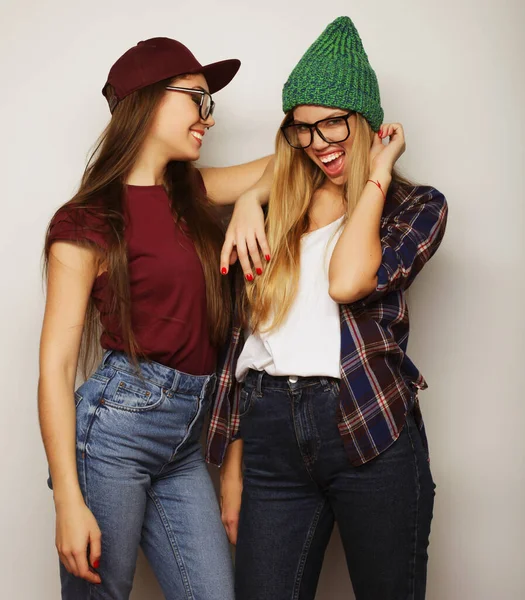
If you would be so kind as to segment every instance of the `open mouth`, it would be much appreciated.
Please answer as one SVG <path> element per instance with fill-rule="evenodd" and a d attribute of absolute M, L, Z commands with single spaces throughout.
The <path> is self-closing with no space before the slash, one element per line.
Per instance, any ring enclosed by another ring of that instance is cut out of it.
<path fill-rule="evenodd" d="M 330 177 L 335 178 L 339 176 L 343 173 L 344 169 L 345 159 L 345 151 L 339 150 L 322 156 L 317 156 L 322 163 L 324 172 Z"/>
<path fill-rule="evenodd" d="M 204 133 L 199 132 L 194 130 L 190 130 L 191 135 L 198 141 L 201 146 L 202 146 Z"/>

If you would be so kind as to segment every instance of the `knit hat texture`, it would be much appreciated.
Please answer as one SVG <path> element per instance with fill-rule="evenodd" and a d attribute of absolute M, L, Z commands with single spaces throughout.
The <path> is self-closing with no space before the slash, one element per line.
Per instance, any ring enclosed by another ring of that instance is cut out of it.
<path fill-rule="evenodd" d="M 383 121 L 384 113 L 381 105 L 379 88 L 376 75 L 369 62 L 358 32 L 350 18 L 342 16 L 331 22 L 306 52 L 293 70 L 283 88 L 283 111 L 287 112 L 300 105 L 316 105 L 341 108 L 357 112 L 365 117 L 374 131 L 378 131 Z"/>

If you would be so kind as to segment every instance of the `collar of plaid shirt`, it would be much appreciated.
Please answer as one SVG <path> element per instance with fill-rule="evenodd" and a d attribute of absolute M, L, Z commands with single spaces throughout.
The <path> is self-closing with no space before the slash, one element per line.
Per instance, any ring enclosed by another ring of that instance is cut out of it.
<path fill-rule="evenodd" d="M 409 330 L 408 312 L 405 293 L 418 273 L 439 247 L 444 234 L 447 217 L 447 204 L 443 195 L 434 188 L 418 186 L 389 194 L 381 222 L 382 262 L 378 271 L 376 290 L 366 298 L 351 305 L 340 305 L 341 326 L 340 401 L 338 416 L 338 425 L 350 462 L 357 466 L 368 462 L 390 446 L 398 437 L 404 425 L 407 411 L 414 408 L 416 421 L 423 431 L 423 425 L 416 392 L 427 387 L 424 378 L 406 354 Z M 238 320 L 234 319 L 231 335 L 219 361 L 218 380 L 208 432 L 206 456 L 207 461 L 218 466 L 222 464 L 228 444 L 239 435 L 239 404 L 241 385 L 234 379 L 235 367 L 244 343 L 243 335 Z"/>

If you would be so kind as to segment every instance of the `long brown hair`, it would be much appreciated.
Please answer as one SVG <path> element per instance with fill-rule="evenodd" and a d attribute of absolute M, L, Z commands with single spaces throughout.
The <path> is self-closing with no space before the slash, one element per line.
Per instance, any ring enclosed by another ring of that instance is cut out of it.
<path fill-rule="evenodd" d="M 288 144 L 280 128 L 276 137 L 274 176 L 266 220 L 267 239 L 271 250 L 272 260 L 266 267 L 264 273 L 251 284 L 246 285 L 243 305 L 243 321 L 254 330 L 267 331 L 279 327 L 283 322 L 295 298 L 298 289 L 301 236 L 308 230 L 309 224 L 308 210 L 314 193 L 327 180 L 324 174 L 302 151 L 294 149 Z M 357 113 L 355 134 L 344 192 L 347 210 L 344 222 L 350 217 L 361 195 L 369 176 L 370 162 L 370 149 L 374 134 L 366 119 Z M 395 194 L 400 187 L 411 184 L 394 169 L 390 194 Z M 288 123 L 293 117 L 293 110 L 285 115 L 282 125 Z"/>
<path fill-rule="evenodd" d="M 125 349 L 135 362 L 142 353 L 132 328 L 127 248 L 125 237 L 124 183 L 136 160 L 152 124 L 156 110 L 165 93 L 165 86 L 173 80 L 166 80 L 141 89 L 123 99 L 115 108 L 111 120 L 99 139 L 89 160 L 77 192 L 58 212 L 67 211 L 70 216 L 81 223 L 83 211 L 87 211 L 100 225 L 108 246 L 103 258 L 107 269 L 113 304 L 111 311 L 124 342 Z M 203 268 L 205 277 L 210 340 L 215 345 L 221 344 L 227 336 L 231 312 L 230 290 L 227 280 L 219 274 L 218 264 L 224 235 L 214 208 L 206 196 L 196 168 L 189 162 L 172 161 L 166 166 L 164 184 L 170 199 L 172 213 L 175 221 L 185 220 Z M 86 313 L 81 350 L 81 362 L 85 376 L 91 370 L 99 354 L 98 339 L 100 332 L 100 320 L 91 298 Z M 48 228 L 44 252 L 44 267 L 47 274 L 50 249 L 50 229 Z"/>

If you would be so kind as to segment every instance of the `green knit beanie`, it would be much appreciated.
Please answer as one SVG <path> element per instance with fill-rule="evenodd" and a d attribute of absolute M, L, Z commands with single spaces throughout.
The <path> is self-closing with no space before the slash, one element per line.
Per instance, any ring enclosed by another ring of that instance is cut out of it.
<path fill-rule="evenodd" d="M 316 105 L 341 108 L 357 112 L 365 117 L 374 131 L 378 131 L 383 121 L 384 112 L 381 106 L 379 89 L 376 74 L 370 65 L 360 37 L 350 17 L 339 17 L 331 23 L 305 53 L 290 75 L 283 88 L 283 111 L 287 112 L 299 105 Z"/>

